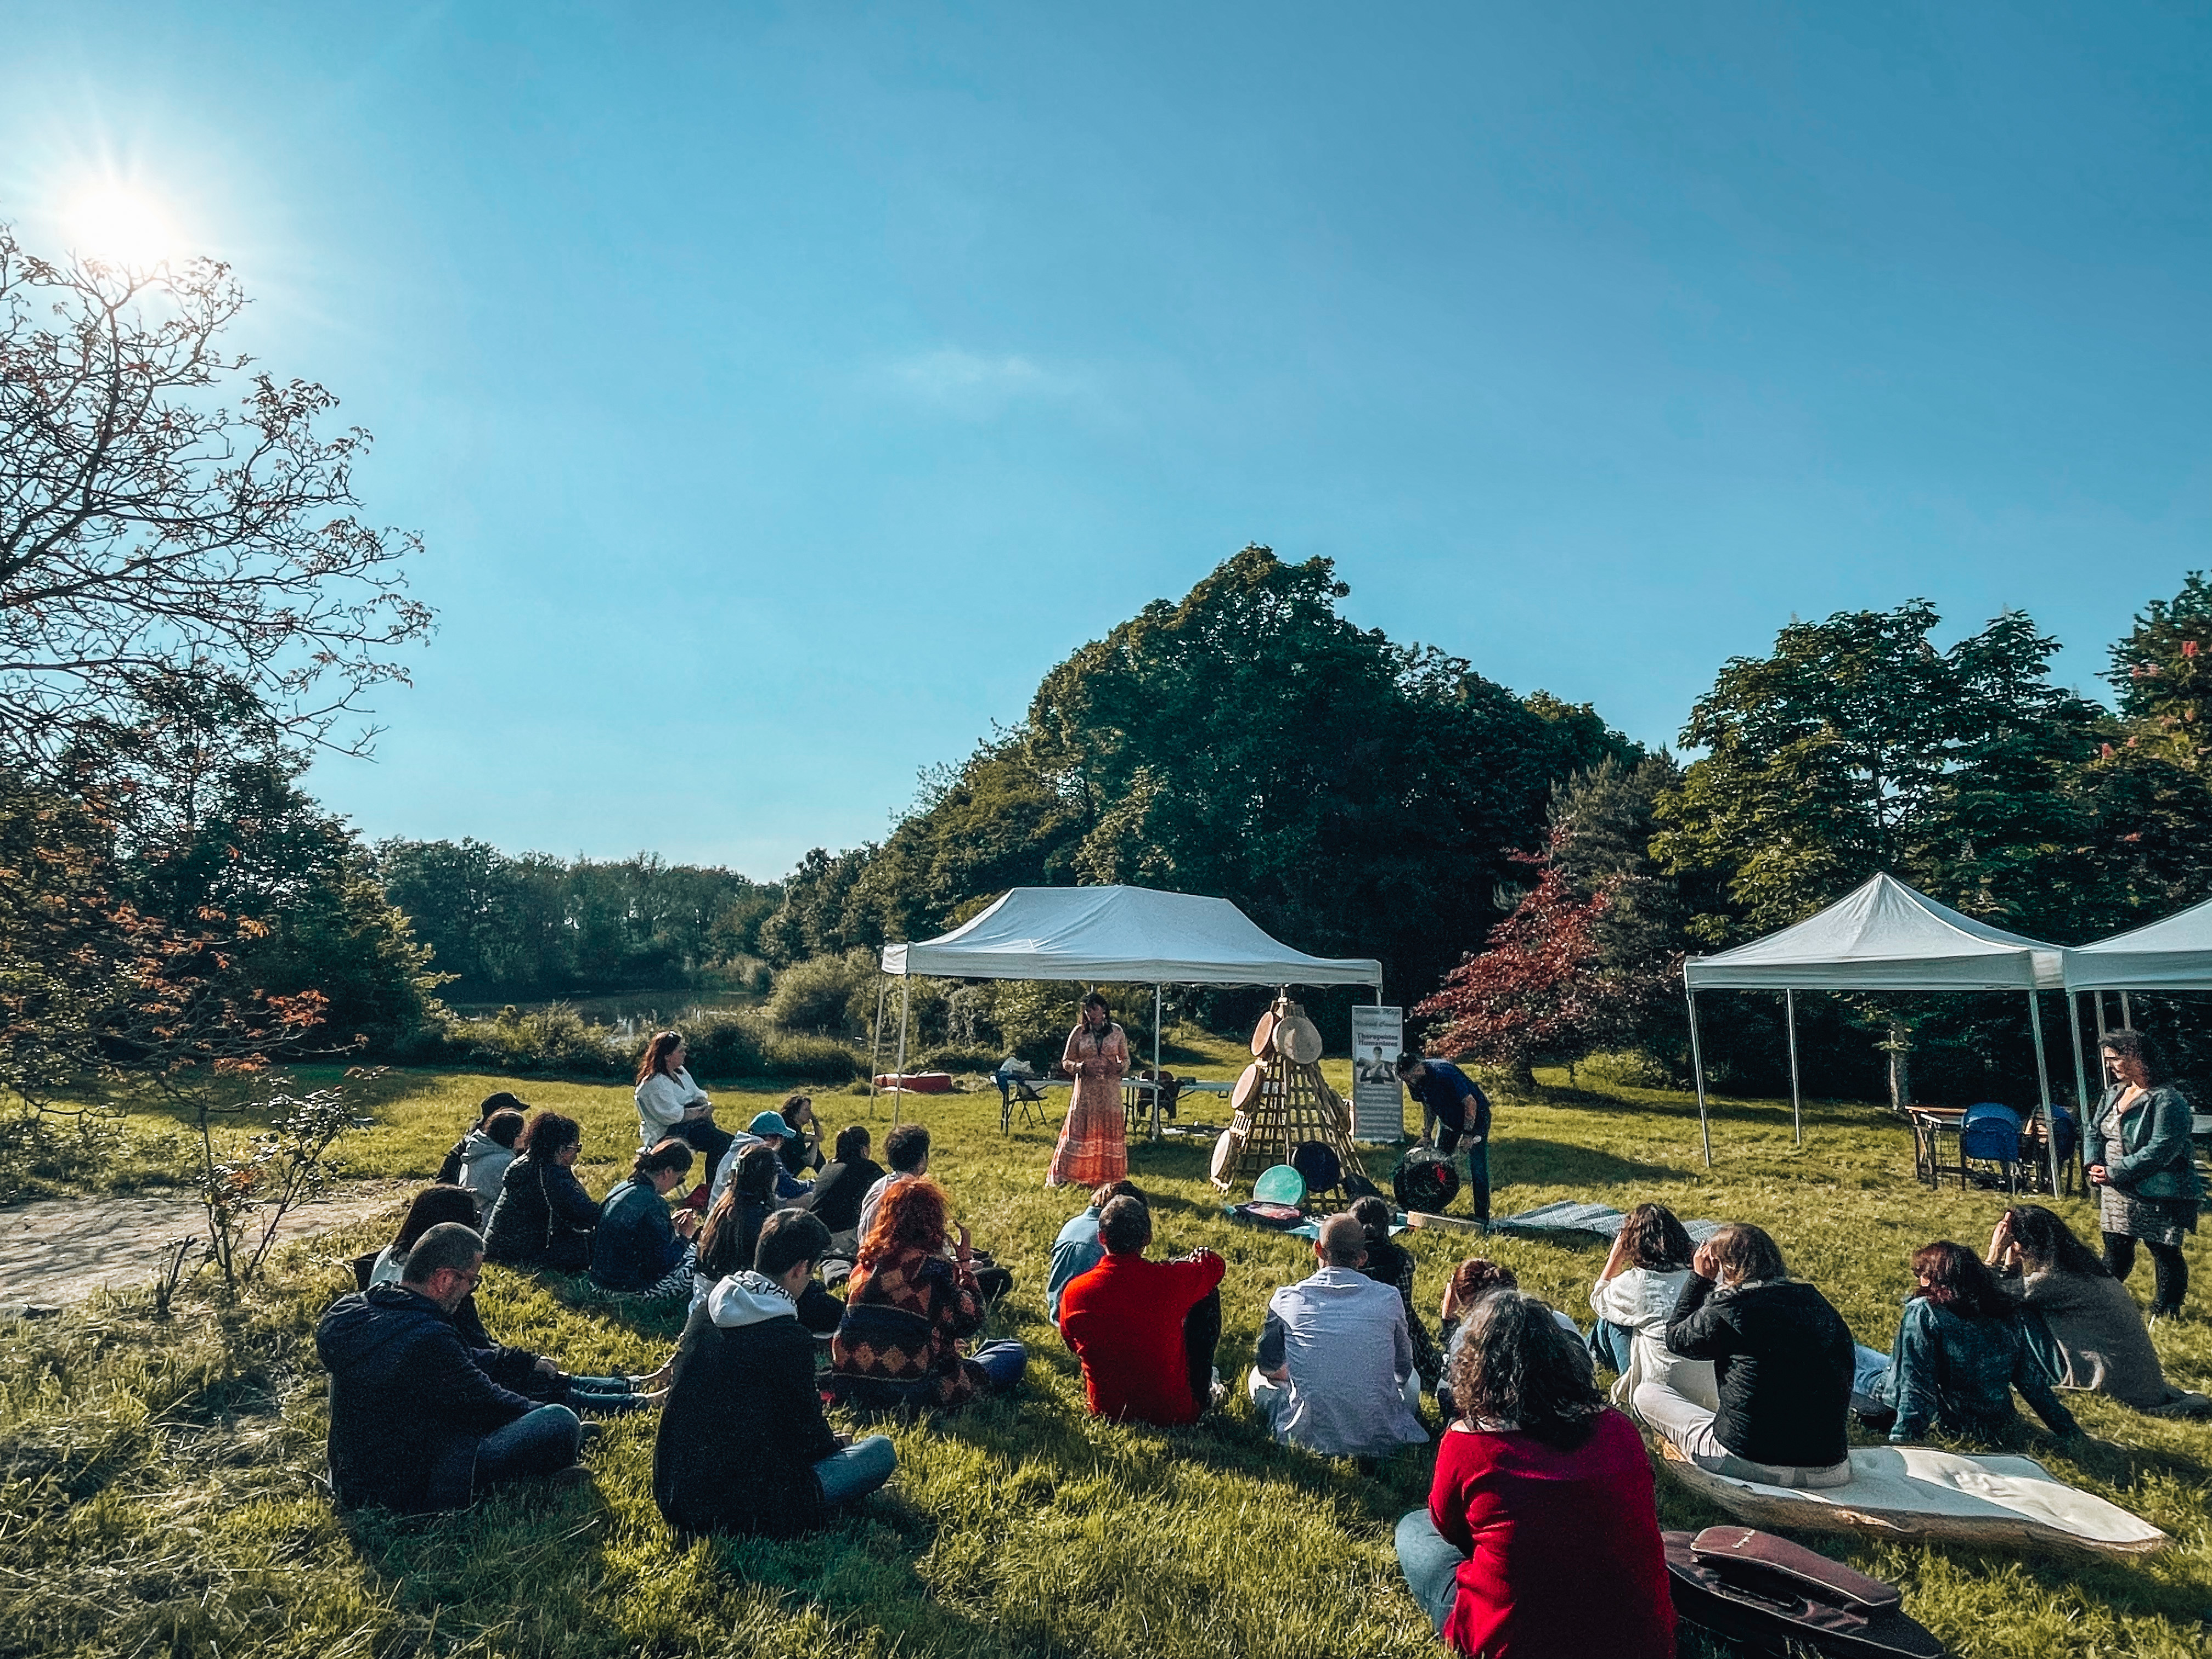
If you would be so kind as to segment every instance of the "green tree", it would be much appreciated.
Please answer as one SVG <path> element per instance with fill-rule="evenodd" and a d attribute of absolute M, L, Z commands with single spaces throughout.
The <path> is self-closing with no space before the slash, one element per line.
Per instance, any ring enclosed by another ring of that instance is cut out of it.
<path fill-rule="evenodd" d="M 1690 919 L 1690 933 L 1709 947 L 1789 925 L 1834 901 L 1878 871 L 1887 871 L 1943 902 L 2007 927 L 2044 938 L 2072 927 L 2097 907 L 2082 852 L 2096 828 L 2075 777 L 2095 751 L 2101 711 L 2047 678 L 2057 642 L 2013 612 L 1943 650 L 1929 639 L 1941 618 L 1923 600 L 1888 611 L 1849 612 L 1782 629 L 1771 657 L 1732 659 L 1693 709 L 1681 739 L 1705 751 L 1659 799 L 1653 853 L 1665 870 L 1704 885 L 1711 905 Z M 1908 1097 L 1905 1061 L 1916 1006 L 1899 1000 L 1863 999 L 1856 1006 L 1887 1033 L 1893 1103 Z"/>
<path fill-rule="evenodd" d="M 1523 701 L 1474 672 L 1467 661 L 1355 626 L 1337 608 L 1348 592 L 1325 558 L 1290 565 L 1255 545 L 1224 562 L 1179 602 L 1157 601 L 1047 674 L 1022 725 L 982 745 L 955 775 L 927 781 L 923 799 L 878 849 L 808 856 L 764 933 L 783 958 L 939 931 L 979 900 L 1013 885 L 1132 883 L 1230 897 L 1267 929 L 1310 951 L 1379 956 L 1390 981 L 1412 991 L 1432 984 L 1498 914 L 1493 894 L 1511 874 L 1509 852 L 1540 842 L 1552 783 L 1578 769 L 1632 749 L 1590 711 L 1542 695 Z"/>
<path fill-rule="evenodd" d="M 2173 600 L 2154 600 L 2136 618 L 2132 631 L 2112 647 L 2109 679 L 2117 690 L 2121 714 L 2136 725 L 2139 738 L 2151 741 L 2179 763 L 2202 771 L 2212 752 L 2212 588 L 2203 572 L 2190 572 Z"/>

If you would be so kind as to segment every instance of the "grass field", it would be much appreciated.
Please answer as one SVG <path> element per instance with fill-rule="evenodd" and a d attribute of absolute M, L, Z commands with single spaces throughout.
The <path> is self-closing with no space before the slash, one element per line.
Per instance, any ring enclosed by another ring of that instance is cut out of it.
<path fill-rule="evenodd" d="M 334 1516 L 319 1484 L 325 1415 L 310 1336 L 320 1306 L 348 1284 L 339 1262 L 389 1232 L 368 1225 L 292 1253 L 273 1283 L 242 1309 L 193 1303 L 162 1326 L 140 1298 L 119 1297 L 0 1334 L 0 1654 L 678 1654 L 842 1655 L 1413 1656 L 1437 1651 L 1394 1571 L 1389 1528 L 1425 1494 L 1427 1457 L 1409 1455 L 1375 1473 L 1274 1448 L 1243 1401 L 1190 1430 L 1105 1426 L 1083 1413 L 1079 1371 L 1043 1318 L 1041 1288 L 1050 1238 L 1074 1205 L 1041 1186 L 1050 1138 L 1039 1130 L 1000 1136 L 992 1093 L 908 1101 L 937 1133 L 934 1166 L 975 1236 L 1019 1277 L 989 1331 L 1031 1346 L 1030 1379 L 1019 1398 L 893 1432 L 902 1461 L 894 1485 L 842 1528 L 799 1542 L 675 1546 L 650 1501 L 651 1419 L 617 1421 L 590 1455 L 591 1482 L 428 1521 Z M 1676 1095 L 1607 1085 L 1500 1104 L 1492 1164 L 1498 1213 L 1559 1199 L 1667 1202 L 1686 1216 L 1753 1219 L 1776 1233 L 1797 1273 L 1821 1285 L 1863 1340 L 1888 1346 L 1912 1247 L 1941 1236 L 1982 1245 L 2003 1197 L 1918 1186 L 1904 1131 L 1874 1107 L 1809 1106 L 1804 1149 L 1793 1147 L 1786 1103 L 1717 1102 L 1713 1171 L 1699 1164 L 1694 1108 Z M 2036 1434 L 2029 1454 L 2167 1530 L 2173 1547 L 2142 1565 L 2071 1564 L 1992 1552 L 1808 1540 L 1905 1587 L 1907 1607 L 1961 1655 L 2202 1656 L 2212 1641 L 2212 1425 L 2148 1419 L 2100 1399 L 2069 1396 L 2088 1437 L 2066 1446 Z M 1131 1174 L 1154 1196 L 1162 1247 L 1211 1246 L 1225 1255 L 1224 1374 L 1247 1364 L 1268 1292 L 1311 1265 L 1302 1243 L 1229 1224 L 1204 1176 L 1204 1145 L 1135 1146 Z M 647 1370 L 665 1354 L 676 1326 L 618 1315 L 569 1287 L 490 1268 L 478 1298 L 494 1333 L 584 1370 Z M 427 1177 L 495 1078 L 401 1073 L 363 1092 L 374 1124 L 347 1144 L 356 1174 Z M 627 1090 L 533 1082 L 518 1091 L 584 1122 L 586 1185 L 602 1193 L 635 1143 Z M 1534 1291 L 1583 1318 L 1602 1250 L 1499 1236 L 1482 1245 Z M 2188 1387 L 2212 1385 L 2212 1327 L 2199 1315 L 2155 1333 L 2171 1376 Z M 1424 1306 L 1432 1310 L 1461 1240 L 1413 1231 Z M 817 1094 L 825 1122 L 890 1121 L 890 1102 Z M 1724 1519 L 1661 1477 L 1662 1523 L 1692 1527 Z M 1235 1047 L 1185 1038 L 1202 1075 L 1234 1075 Z M 718 1091 L 726 1127 L 781 1098 Z M 2088 1207 L 2063 1203 L 2079 1231 L 2094 1233 Z M 134 1127 L 156 1143 L 162 1126 L 149 1113 Z"/>

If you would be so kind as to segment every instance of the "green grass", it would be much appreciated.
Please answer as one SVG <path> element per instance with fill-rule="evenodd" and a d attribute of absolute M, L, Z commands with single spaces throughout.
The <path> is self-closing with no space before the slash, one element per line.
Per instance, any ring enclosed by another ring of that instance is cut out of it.
<path fill-rule="evenodd" d="M 374 1224 L 293 1251 L 270 1286 L 242 1310 L 195 1304 L 159 1327 L 139 1298 L 120 1297 L 0 1335 L 0 1654 L 537 1654 L 1413 1656 L 1437 1651 L 1395 1573 L 1389 1530 L 1425 1492 L 1426 1458 L 1408 1455 L 1374 1473 L 1274 1448 L 1243 1403 L 1188 1431 L 1109 1427 L 1084 1414 L 1078 1370 L 1042 1318 L 1042 1262 L 1072 1200 L 1041 1186 L 1050 1139 L 1040 1130 L 1000 1136 L 995 1093 L 908 1101 L 937 1133 L 935 1166 L 976 1235 L 1021 1280 L 988 1332 L 1031 1345 L 1030 1382 L 1019 1399 L 894 1432 L 902 1463 L 891 1488 L 839 1530 L 790 1544 L 726 1541 L 678 1550 L 650 1501 L 651 1419 L 617 1422 L 591 1455 L 588 1486 L 505 1498 L 464 1516 L 423 1521 L 334 1516 L 319 1484 L 325 1408 L 310 1337 L 319 1308 L 343 1285 L 343 1256 L 382 1241 Z M 1792 1147 L 1786 1104 L 1717 1102 L 1714 1170 L 1701 1168 L 1694 1109 L 1677 1095 L 1611 1086 L 1501 1104 L 1492 1164 L 1499 1212 L 1567 1197 L 1626 1205 L 1656 1197 L 1687 1216 L 1748 1218 L 1768 1227 L 1869 1342 L 1888 1346 L 1912 1247 L 1939 1236 L 1983 1243 L 2003 1197 L 1918 1187 L 1904 1133 L 1873 1107 L 1811 1106 L 1804 1149 Z M 2066 1447 L 2038 1435 L 2027 1449 L 2060 1474 L 2139 1512 L 2174 1535 L 2172 1548 L 2142 1565 L 2065 1563 L 1997 1552 L 1808 1540 L 1905 1586 L 1908 1607 L 1960 1655 L 2203 1655 L 2212 1627 L 2212 1425 L 2152 1420 L 2096 1398 L 2069 1396 L 2090 1437 Z M 1203 1145 L 1136 1146 L 1132 1174 L 1155 1195 L 1163 1246 L 1210 1245 L 1225 1255 L 1224 1374 L 1247 1364 L 1268 1291 L 1308 1268 L 1301 1243 L 1228 1224 L 1204 1176 Z M 645 1369 L 665 1353 L 673 1322 L 634 1319 L 568 1287 L 490 1269 L 479 1296 L 493 1331 L 582 1369 Z M 495 1077 L 419 1073 L 391 1076 L 364 1093 L 375 1124 L 348 1146 L 357 1174 L 427 1176 Z M 603 1191 L 635 1141 L 626 1089 L 532 1082 L 517 1091 L 583 1121 L 586 1184 Z M 1601 1250 L 1502 1236 L 1484 1244 L 1531 1289 L 1582 1317 Z M 2212 1383 L 2212 1326 L 2195 1318 L 2155 1333 L 2171 1375 L 2190 1387 Z M 1431 1310 L 1462 1241 L 1414 1231 L 1422 1302 Z M 1661 1476 L 1662 1523 L 1692 1527 L 1725 1519 Z M 867 1100 L 817 1091 L 827 1124 L 870 1121 Z M 782 1095 L 718 1090 L 726 1125 Z M 1234 1074 L 1236 1049 L 1186 1036 L 1214 1077 Z"/>

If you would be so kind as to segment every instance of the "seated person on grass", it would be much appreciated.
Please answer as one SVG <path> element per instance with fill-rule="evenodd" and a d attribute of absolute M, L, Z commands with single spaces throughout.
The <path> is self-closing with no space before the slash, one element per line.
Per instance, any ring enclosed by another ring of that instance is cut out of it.
<path fill-rule="evenodd" d="M 832 1254 L 842 1254 L 848 1260 L 856 1254 L 862 1202 L 870 1189 L 884 1176 L 884 1170 L 872 1158 L 872 1136 L 866 1127 L 854 1124 L 840 1131 L 834 1145 L 834 1158 L 816 1179 L 811 1192 L 798 1205 L 822 1221 L 832 1237 Z"/>
<path fill-rule="evenodd" d="M 929 1174 L 932 1146 L 930 1133 L 925 1125 L 908 1124 L 894 1129 L 886 1136 L 885 1149 L 889 1171 L 875 1182 L 863 1200 L 857 1225 L 857 1237 L 864 1242 L 873 1230 L 874 1219 L 885 1194 L 896 1182 Z M 996 1302 L 1010 1291 L 1014 1281 L 1012 1272 L 997 1265 L 988 1252 L 975 1249 L 969 1261 L 986 1304 Z"/>
<path fill-rule="evenodd" d="M 757 1142 L 738 1151 L 735 1176 L 715 1200 L 697 1237 L 692 1301 L 701 1303 L 715 1285 L 728 1275 L 749 1270 L 757 1249 L 759 1234 L 769 1217 L 785 1205 L 775 1195 L 779 1163 L 774 1149 Z"/>
<path fill-rule="evenodd" d="M 1055 1238 L 1051 1253 L 1047 1286 L 1048 1314 L 1054 1324 L 1060 1323 L 1061 1297 L 1067 1285 L 1097 1265 L 1107 1251 L 1100 1238 L 1100 1218 L 1106 1205 L 1115 1196 L 1127 1196 L 1145 1204 L 1145 1194 L 1126 1178 L 1101 1185 L 1094 1190 L 1085 1208 L 1063 1225 Z"/>
<path fill-rule="evenodd" d="M 814 1372 L 815 1340 L 800 1323 L 798 1307 L 828 1246 L 830 1234 L 818 1219 L 795 1208 L 774 1214 L 762 1230 L 754 1267 L 718 1281 L 704 1304 L 692 1310 L 673 1364 L 674 1378 L 658 1430 L 653 1458 L 653 1496 L 665 1519 L 683 1536 L 723 1532 L 791 1536 L 827 1525 L 836 1509 L 883 1486 L 896 1467 L 892 1443 L 879 1434 L 854 1442 L 832 1431 L 824 1417 Z"/>
<path fill-rule="evenodd" d="M 787 1172 L 795 1178 L 806 1179 L 822 1170 L 825 1162 L 820 1148 L 821 1124 L 814 1110 L 811 1097 L 800 1093 L 788 1096 L 778 1112 L 790 1133 L 778 1152 Z"/>
<path fill-rule="evenodd" d="M 692 1288 L 695 1247 L 690 1241 L 698 1228 L 698 1217 L 688 1210 L 672 1217 L 666 1200 L 690 1172 L 693 1153 L 690 1145 L 672 1137 L 635 1154 L 630 1176 L 608 1193 L 594 1236 L 591 1278 L 600 1289 L 650 1302 L 688 1300 Z"/>
<path fill-rule="evenodd" d="M 587 1268 L 592 1258 L 592 1237 L 599 1219 L 599 1205 L 590 1198 L 572 1171 L 581 1147 L 581 1128 L 572 1117 L 542 1110 L 531 1120 L 518 1144 L 520 1154 L 508 1166 L 485 1231 L 487 1254 L 489 1260 L 520 1267 L 574 1273 Z"/>
<path fill-rule="evenodd" d="M 2158 1415 L 2193 1416 L 2212 1413 L 2212 1398 L 2176 1388 L 2166 1379 L 2140 1307 L 2098 1255 L 2082 1243 L 2053 1211 L 2029 1204 L 2006 1210 L 1993 1232 L 1986 1259 L 2000 1290 L 2020 1304 L 2024 1340 L 2057 1387 L 2102 1393 L 2137 1410 Z"/>
<path fill-rule="evenodd" d="M 324 1314 L 316 1331 L 317 1351 L 330 1376 L 329 1471 L 338 1503 L 346 1509 L 374 1504 L 409 1514 L 462 1508 L 489 1490 L 522 1478 L 556 1473 L 575 1463 L 583 1429 L 575 1413 L 565 1406 L 539 1403 L 501 1386 L 482 1370 L 452 1322 L 452 1311 L 473 1289 L 482 1272 L 483 1241 L 474 1231 L 455 1223 L 429 1228 L 410 1248 L 400 1283 L 343 1296 Z"/>
<path fill-rule="evenodd" d="M 652 1403 L 668 1380 L 667 1366 L 647 1376 L 570 1375 L 561 1371 L 550 1358 L 495 1342 L 482 1323 L 472 1288 L 449 1312 L 453 1323 L 479 1367 L 498 1384 L 537 1402 L 564 1404 L 577 1411 L 606 1414 L 634 1409 Z M 434 1185 L 418 1191 L 394 1240 L 373 1259 L 363 1289 L 400 1283 L 412 1245 L 430 1228 L 447 1223 L 473 1227 L 473 1197 L 465 1188 L 451 1185 Z"/>
<path fill-rule="evenodd" d="M 1089 1408 L 1095 1416 L 1168 1425 L 1194 1423 L 1213 1397 L 1213 1358 L 1221 1328 L 1219 1287 L 1226 1269 L 1222 1257 L 1206 1249 L 1176 1260 L 1152 1261 L 1143 1255 L 1152 1232 L 1149 1210 L 1139 1198 L 1117 1194 L 1105 1205 L 1099 1221 L 1104 1258 L 1067 1285 L 1060 1303 L 1063 1337 L 1081 1361 Z"/>
<path fill-rule="evenodd" d="M 1314 1249 L 1322 1266 L 1304 1281 L 1277 1291 L 1271 1298 L 1248 1387 L 1251 1399 L 1278 1440 L 1330 1456 L 1386 1455 L 1429 1438 L 1416 1416 L 1420 1383 L 1401 1303 L 1395 1288 L 1376 1284 L 1359 1272 L 1365 1257 L 1364 1231 L 1351 1215 L 1329 1216 L 1322 1224 Z"/>
<path fill-rule="evenodd" d="M 1441 1436 L 1427 1509 L 1406 1514 L 1396 1528 L 1396 1552 L 1409 1589 L 1451 1650 L 1461 1655 L 1605 1656 L 1607 1659 L 1669 1659 L 1674 1651 L 1674 1613 L 1656 1510 L 1653 1471 L 1637 1428 L 1599 1395 L 1581 1340 L 1566 1335 L 1541 1302 L 1508 1290 L 1486 1296 L 1468 1315 L 1451 1370 L 1452 1393 L 1465 1404 Z"/>
<path fill-rule="evenodd" d="M 486 1137 L 491 1121 L 503 1112 L 512 1112 L 526 1117 L 531 1109 L 510 1091 L 499 1091 L 487 1097 L 479 1106 L 477 1121 L 446 1154 L 436 1176 L 438 1185 L 467 1184 L 463 1180 L 465 1164 L 474 1137 Z M 505 1144 L 511 1148 L 514 1143 L 511 1139 Z M 495 1200 L 495 1187 L 491 1196 Z"/>
<path fill-rule="evenodd" d="M 1511 1269 L 1483 1258 L 1466 1258 L 1455 1267 L 1447 1283 L 1440 1309 L 1443 1374 L 1436 1388 L 1438 1404 L 1448 1421 L 1456 1411 L 1449 1379 L 1467 1319 L 1480 1301 L 1495 1291 L 1518 1290 L 1517 1278 Z M 1554 1322 L 1580 1344 L 1583 1340 L 1578 1326 L 1563 1312 L 1554 1310 L 1550 1312 Z"/>
<path fill-rule="evenodd" d="M 957 1245 L 948 1254 L 947 1200 L 942 1187 L 925 1176 L 896 1180 L 884 1195 L 850 1279 L 843 1317 L 833 1341 L 833 1388 L 840 1398 L 865 1409 L 956 1409 L 980 1395 L 1011 1393 L 1026 1369 L 1026 1349 L 1017 1340 L 987 1343 L 972 1357 L 963 1356 L 960 1344 L 981 1328 L 987 1304 L 975 1280 L 967 1228 L 958 1227 Z"/>
<path fill-rule="evenodd" d="M 1932 1428 L 1963 1438 L 2002 1444 L 2014 1439 L 2021 1425 L 2011 1393 L 2015 1386 L 2054 1434 L 2072 1435 L 2079 1430 L 2025 1340 L 2018 1308 L 2002 1294 L 1984 1264 L 1965 1246 L 1941 1240 L 1916 1250 L 1910 1263 L 1919 1285 L 1905 1307 L 1887 1370 L 1869 1390 L 1883 1415 L 1893 1417 L 1889 1437 L 1894 1443 L 1924 1438 Z"/>
<path fill-rule="evenodd" d="M 1730 1223 L 1699 1248 L 1663 1339 L 1667 1348 L 1685 1358 L 1714 1363 L 1717 1410 L 1689 1397 L 1674 1377 L 1644 1379 L 1631 1396 L 1635 1413 L 1698 1468 L 1731 1478 L 1784 1486 L 1825 1490 L 1850 1480 L 1847 1422 L 1855 1375 L 1856 1347 L 1843 1320 L 1814 1287 L 1790 1279 L 1779 1248 L 1763 1229 Z"/>
<path fill-rule="evenodd" d="M 1390 1231 L 1394 1215 L 1390 1204 L 1378 1195 L 1358 1198 L 1348 1212 L 1360 1223 L 1365 1239 L 1366 1259 L 1360 1271 L 1371 1280 L 1393 1286 L 1401 1296 L 1415 1352 L 1417 1369 L 1425 1382 L 1433 1387 L 1441 1378 L 1442 1356 L 1418 1313 L 1414 1301 L 1415 1265 L 1412 1254 L 1393 1240 Z"/>
<path fill-rule="evenodd" d="M 1679 1218 L 1663 1205 L 1644 1204 L 1636 1207 L 1625 1218 L 1589 1299 L 1597 1320 L 1589 1340 L 1593 1356 L 1619 1375 L 1611 1395 L 1616 1404 L 1626 1406 L 1642 1381 L 1688 1370 L 1690 1376 L 1675 1376 L 1676 1389 L 1703 1404 L 1716 1403 L 1711 1365 L 1684 1360 L 1665 1346 L 1665 1333 L 1689 1275 L 1696 1248 Z"/>
<path fill-rule="evenodd" d="M 797 1179 L 782 1164 L 783 1147 L 793 1136 L 790 1127 L 778 1111 L 763 1111 L 755 1115 L 744 1133 L 734 1137 L 729 1149 L 715 1166 L 709 1193 L 709 1204 L 718 1200 L 732 1180 L 738 1161 L 749 1148 L 765 1144 L 777 1153 L 775 1198 L 782 1204 L 793 1204 L 810 1193 L 811 1184 Z"/>

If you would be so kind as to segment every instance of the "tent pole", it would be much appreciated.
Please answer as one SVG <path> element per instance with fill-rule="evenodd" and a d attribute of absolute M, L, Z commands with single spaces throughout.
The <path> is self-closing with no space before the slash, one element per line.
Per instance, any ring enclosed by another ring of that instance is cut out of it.
<path fill-rule="evenodd" d="M 1709 1169 L 1713 1164 L 1705 1079 L 1703 1072 L 1694 996 L 1685 975 L 1685 992 L 1689 1017 L 1692 1051 L 1705 1163 Z"/>
<path fill-rule="evenodd" d="M 880 1073 L 880 1048 L 881 1026 L 887 999 L 889 976 L 879 975 L 879 990 L 878 1005 L 872 1030 L 869 1090 L 872 1118 L 877 1092 L 876 1077 Z"/>
<path fill-rule="evenodd" d="M 1155 983 L 1155 1000 L 1152 1103 L 1152 1139 L 1155 1143 L 1162 1139 L 1160 1097 L 1161 1036 L 1161 1022 L 1163 1005 L 1163 987 Z"/>
<path fill-rule="evenodd" d="M 2132 1030 L 2131 993 L 2123 989 L 2119 994 L 2122 1013 L 2122 1025 L 2124 1030 Z"/>
<path fill-rule="evenodd" d="M 2076 1103 L 2076 1151 L 2078 1155 L 2083 1145 L 2089 1113 L 2087 1073 L 2077 994 L 2069 992 L 2068 1001 L 2077 1091 Z"/>
<path fill-rule="evenodd" d="M 2027 992 L 2030 1002 L 2032 1027 L 2038 1070 L 2046 1145 L 2046 1159 L 2053 1198 L 2058 1191 L 2059 1170 L 2055 1123 L 2051 1101 L 2044 1034 L 2039 1011 L 2039 995 L 2035 989 Z"/>
<path fill-rule="evenodd" d="M 894 1127 L 897 1127 L 901 1121 L 907 1054 L 910 975 L 901 975 L 902 992 L 901 1018 L 898 1048 L 897 1079 L 893 1088 L 894 1107 Z"/>
<path fill-rule="evenodd" d="M 1802 1101 L 1798 1054 L 1794 1016 L 1794 989 L 1785 989 L 1785 1009 L 1791 1079 L 1795 1144 L 1802 1146 Z"/>
<path fill-rule="evenodd" d="M 2093 993 L 2098 1037 L 2100 1047 L 2108 1030 L 2104 999 L 2104 992 L 2100 989 Z"/>

